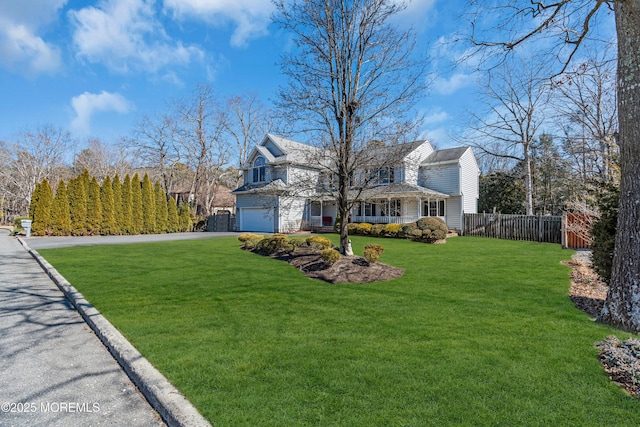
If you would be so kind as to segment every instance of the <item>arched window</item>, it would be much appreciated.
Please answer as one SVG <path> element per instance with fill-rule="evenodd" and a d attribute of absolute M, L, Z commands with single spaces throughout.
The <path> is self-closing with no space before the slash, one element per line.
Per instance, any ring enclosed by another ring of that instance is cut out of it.
<path fill-rule="evenodd" d="M 253 182 L 264 182 L 265 180 L 265 161 L 263 157 L 257 157 L 254 162 L 253 165 Z"/>

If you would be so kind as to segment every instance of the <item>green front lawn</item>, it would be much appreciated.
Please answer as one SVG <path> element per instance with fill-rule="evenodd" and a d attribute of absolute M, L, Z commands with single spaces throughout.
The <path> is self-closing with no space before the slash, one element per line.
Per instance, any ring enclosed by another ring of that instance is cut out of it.
<path fill-rule="evenodd" d="M 569 269 L 559 263 L 572 255 L 557 245 L 462 237 L 449 239 L 445 245 L 429 245 L 400 240 L 353 237 L 354 250 L 360 255 L 366 243 L 377 242 L 386 248 L 380 261 L 407 269 L 404 277 L 390 281 L 361 285 L 350 284 L 334 285 L 312 280 L 283 262 L 239 250 L 239 242 L 231 238 L 115 246 L 81 247 L 39 251 L 97 308 L 216 426 L 365 426 L 482 425 L 607 426 L 640 425 L 640 402 L 610 382 L 598 362 L 594 343 L 615 332 L 622 339 L 629 335 L 598 324 L 574 307 L 568 297 Z"/>

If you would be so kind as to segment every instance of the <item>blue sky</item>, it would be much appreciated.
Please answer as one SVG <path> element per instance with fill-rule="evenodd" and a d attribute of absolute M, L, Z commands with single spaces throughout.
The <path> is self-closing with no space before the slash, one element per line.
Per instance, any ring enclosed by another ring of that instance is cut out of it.
<path fill-rule="evenodd" d="M 257 92 L 267 105 L 284 82 L 277 64 L 280 54 L 287 45 L 287 36 L 270 23 L 271 0 L 1 0 L 0 6 L 0 139 L 11 143 L 19 131 L 45 123 L 68 129 L 80 145 L 94 137 L 108 143 L 128 134 L 141 116 L 164 110 L 166 101 L 188 94 L 197 83 L 209 83 L 220 96 L 239 95 L 249 91 Z M 457 47 L 441 42 L 449 40 L 462 22 L 459 18 L 463 1 L 415 0 L 397 20 L 400 26 L 413 26 L 418 34 L 418 48 L 435 55 L 429 69 L 434 72 L 435 84 L 419 107 L 428 115 L 423 134 L 441 147 L 456 145 L 447 135 L 459 129 L 464 108 L 473 103 L 474 78 L 468 69 L 452 69 L 450 60 L 460 53 Z"/>

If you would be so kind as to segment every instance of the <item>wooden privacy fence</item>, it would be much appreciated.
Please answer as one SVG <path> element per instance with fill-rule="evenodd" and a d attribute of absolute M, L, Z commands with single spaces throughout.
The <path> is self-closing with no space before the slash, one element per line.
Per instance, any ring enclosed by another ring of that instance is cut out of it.
<path fill-rule="evenodd" d="M 563 247 L 574 249 L 587 249 L 591 247 L 592 240 L 591 233 L 591 228 L 594 218 L 586 214 L 572 213 L 566 213 L 563 215 L 562 242 Z"/>
<path fill-rule="evenodd" d="M 562 229 L 562 216 L 537 216 L 517 215 L 495 214 L 464 214 L 464 235 L 487 237 L 512 240 L 521 240 L 554 243 L 561 243 Z"/>
<path fill-rule="evenodd" d="M 590 234 L 591 222 L 589 216 L 578 214 L 564 214 L 560 216 L 536 216 L 480 213 L 481 214 L 464 214 L 464 225 L 463 234 L 468 235 L 513 240 L 520 240 L 561 244 L 565 247 L 575 249 L 589 248 L 591 243 Z"/>

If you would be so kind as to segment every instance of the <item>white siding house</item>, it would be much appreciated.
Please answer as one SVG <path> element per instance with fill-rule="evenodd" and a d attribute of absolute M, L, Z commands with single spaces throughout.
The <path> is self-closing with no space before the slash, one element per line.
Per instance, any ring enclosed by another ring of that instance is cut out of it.
<path fill-rule="evenodd" d="M 394 166 L 374 167 L 361 172 L 361 176 L 375 176 L 375 182 L 358 191 L 353 191 L 354 205 L 349 219 L 353 222 L 388 223 L 408 223 L 426 216 L 437 216 L 444 219 L 450 229 L 462 230 L 464 213 L 475 213 L 477 209 L 479 169 L 471 148 L 464 147 L 435 151 L 428 141 L 417 141 L 392 147 L 377 147 L 373 158 L 391 157 L 400 159 Z M 328 179 L 322 174 L 318 163 L 320 156 L 317 148 L 268 134 L 259 145 L 254 148 L 243 168 L 244 184 L 233 192 L 237 198 L 237 228 L 242 231 L 273 232 L 291 232 L 315 226 L 333 225 L 337 215 L 337 204 L 328 189 Z M 398 150 L 391 156 L 387 150 Z"/>

